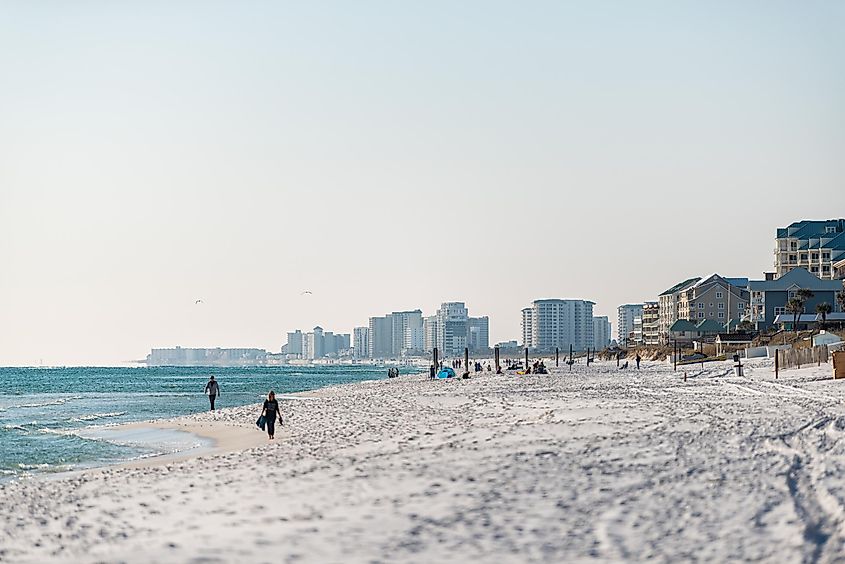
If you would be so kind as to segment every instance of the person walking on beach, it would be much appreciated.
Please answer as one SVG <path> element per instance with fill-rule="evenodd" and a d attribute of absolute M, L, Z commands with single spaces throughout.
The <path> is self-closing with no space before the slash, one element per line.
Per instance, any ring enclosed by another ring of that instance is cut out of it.
<path fill-rule="evenodd" d="M 638 370 L 640 369 L 641 357 L 638 353 L 635 359 L 636 361 L 636 365 Z"/>
<path fill-rule="evenodd" d="M 215 400 L 220 394 L 220 390 L 219 385 L 216 381 L 212 374 L 205 388 L 205 392 L 208 396 L 210 403 L 210 408 L 213 412 L 215 409 Z"/>
<path fill-rule="evenodd" d="M 267 400 L 265 400 L 263 405 L 262 414 L 265 418 L 266 423 L 266 427 L 268 434 L 270 440 L 274 439 L 275 418 L 278 417 L 279 422 L 281 425 L 282 421 L 279 406 L 275 396 L 274 391 L 270 390 Z"/>

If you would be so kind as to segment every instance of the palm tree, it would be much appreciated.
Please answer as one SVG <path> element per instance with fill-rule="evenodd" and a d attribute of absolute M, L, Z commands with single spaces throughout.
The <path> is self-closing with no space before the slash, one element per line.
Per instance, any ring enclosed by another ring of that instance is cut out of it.
<path fill-rule="evenodd" d="M 811 298 L 814 297 L 814 292 L 808 289 L 804 288 L 800 288 L 796 293 L 797 297 L 801 298 L 805 303 Z"/>
<path fill-rule="evenodd" d="M 837 295 L 837 300 L 839 304 L 840 308 L 840 311 L 845 312 L 845 281 L 843 281 L 843 288 Z"/>
<path fill-rule="evenodd" d="M 821 315 L 822 318 L 821 325 L 822 330 L 826 325 L 827 315 L 832 312 L 832 306 L 828 303 L 824 302 L 820 303 L 816 306 L 816 312 Z"/>
<path fill-rule="evenodd" d="M 798 331 L 798 319 L 801 313 L 802 314 L 804 310 L 805 300 L 797 296 L 789 299 L 785 309 L 789 312 L 793 314 L 793 331 L 797 333 Z"/>

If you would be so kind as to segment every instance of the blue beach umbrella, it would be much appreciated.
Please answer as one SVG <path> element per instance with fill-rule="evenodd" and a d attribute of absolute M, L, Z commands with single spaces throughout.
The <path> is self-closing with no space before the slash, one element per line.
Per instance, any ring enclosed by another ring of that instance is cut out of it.
<path fill-rule="evenodd" d="M 436 378 L 441 379 L 452 378 L 456 376 L 456 375 L 453 369 L 449 367 L 442 367 L 437 374 Z"/>

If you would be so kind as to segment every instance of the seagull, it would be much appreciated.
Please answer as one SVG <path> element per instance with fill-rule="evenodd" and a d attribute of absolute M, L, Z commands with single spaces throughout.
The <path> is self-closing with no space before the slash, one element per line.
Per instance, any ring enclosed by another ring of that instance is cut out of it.
<path fill-rule="evenodd" d="M 204 303 L 202 299 L 198 299 L 195 301 L 195 305 L 197 304 Z"/>
<path fill-rule="evenodd" d="M 304 294 L 312 295 L 314 294 L 310 291 L 308 290 L 304 290 L 306 291 L 301 292 L 301 295 L 306 295 Z"/>

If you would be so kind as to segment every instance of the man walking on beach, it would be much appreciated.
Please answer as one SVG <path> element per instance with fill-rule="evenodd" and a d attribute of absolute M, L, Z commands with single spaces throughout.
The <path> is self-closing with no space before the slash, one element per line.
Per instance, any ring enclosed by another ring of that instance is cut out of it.
<path fill-rule="evenodd" d="M 208 396 L 210 403 L 210 408 L 213 412 L 215 409 L 215 401 L 216 397 L 220 395 L 220 391 L 218 383 L 215 380 L 214 376 L 212 375 L 209 380 L 205 388 L 205 392 Z"/>

